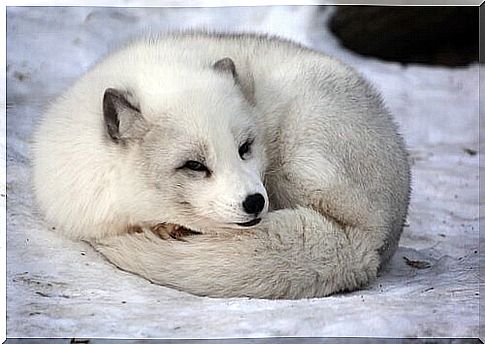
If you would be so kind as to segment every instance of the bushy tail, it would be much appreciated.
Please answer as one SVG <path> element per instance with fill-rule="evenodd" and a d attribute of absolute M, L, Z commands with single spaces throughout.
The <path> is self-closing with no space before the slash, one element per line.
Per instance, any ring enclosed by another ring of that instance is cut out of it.
<path fill-rule="evenodd" d="M 198 295 L 214 297 L 229 297 L 282 298 L 287 299 L 321 297 L 338 291 L 355 289 L 366 284 L 376 276 L 379 260 L 375 247 L 367 242 L 366 236 L 356 236 L 356 242 L 336 224 L 329 221 L 313 210 L 301 208 L 293 210 L 282 210 L 270 213 L 257 229 L 250 229 L 241 234 L 220 236 L 208 235 L 197 235 L 186 237 L 187 241 L 163 240 L 150 232 L 117 236 L 106 238 L 92 244 L 110 261 L 122 269 L 142 276 L 155 283 L 174 288 Z"/>

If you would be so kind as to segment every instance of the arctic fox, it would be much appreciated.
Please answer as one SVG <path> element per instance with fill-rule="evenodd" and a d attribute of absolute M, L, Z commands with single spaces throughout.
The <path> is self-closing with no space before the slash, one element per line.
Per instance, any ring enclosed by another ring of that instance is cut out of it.
<path fill-rule="evenodd" d="M 397 246 L 407 212 L 410 184 L 407 156 L 395 126 L 376 91 L 353 70 L 334 59 L 294 43 L 274 37 L 246 34 L 177 33 L 135 41 L 101 61 L 49 107 L 34 136 L 33 182 L 38 202 L 48 222 L 72 238 L 88 241 L 110 261 L 122 269 L 138 274 L 156 283 L 199 295 L 215 297 L 296 298 L 320 297 L 365 286 L 376 277 L 379 269 L 391 256 Z"/>

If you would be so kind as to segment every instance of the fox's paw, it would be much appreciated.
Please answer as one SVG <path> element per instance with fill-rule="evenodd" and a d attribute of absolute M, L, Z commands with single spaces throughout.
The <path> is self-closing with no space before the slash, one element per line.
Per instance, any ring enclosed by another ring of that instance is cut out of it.
<path fill-rule="evenodd" d="M 185 241 L 183 237 L 195 234 L 198 234 L 182 226 L 177 225 L 173 224 L 160 223 L 151 227 L 150 230 L 164 240 L 173 239 L 181 241 Z"/>
<path fill-rule="evenodd" d="M 127 231 L 128 234 L 143 233 L 143 227 L 138 225 L 130 225 L 132 226 L 128 226 Z"/>

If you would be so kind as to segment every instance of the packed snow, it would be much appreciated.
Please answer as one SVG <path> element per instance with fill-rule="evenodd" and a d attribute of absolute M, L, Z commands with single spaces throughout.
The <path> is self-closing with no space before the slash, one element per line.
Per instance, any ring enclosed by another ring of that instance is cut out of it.
<path fill-rule="evenodd" d="M 478 64 L 457 68 L 400 64 L 361 57 L 343 48 L 325 26 L 334 9 L 329 7 L 276 7 L 187 8 L 9 7 L 7 11 L 7 327 L 7 336 L 162 338 L 256 337 L 279 336 L 385 336 L 389 337 L 442 336 L 478 336 L 479 277 L 478 264 L 478 126 Z M 413 191 L 408 220 L 398 249 L 390 265 L 375 282 L 363 290 L 316 299 L 295 300 L 217 299 L 199 297 L 150 283 L 142 278 L 117 269 L 87 244 L 62 237 L 45 222 L 35 205 L 30 184 L 30 157 L 29 146 L 33 129 L 45 106 L 104 55 L 134 37 L 151 32 L 162 32 L 182 28 L 207 28 L 220 31 L 247 31 L 277 34 L 339 58 L 363 73 L 381 93 L 397 122 L 411 153 L 413 182 Z"/>

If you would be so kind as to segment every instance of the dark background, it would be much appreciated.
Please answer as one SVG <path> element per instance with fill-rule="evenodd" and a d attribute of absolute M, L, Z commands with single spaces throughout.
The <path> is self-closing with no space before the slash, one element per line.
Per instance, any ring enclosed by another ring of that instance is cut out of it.
<path fill-rule="evenodd" d="M 479 39 L 479 9 L 475 7 L 439 7 L 433 6 L 411 7 L 375 6 L 342 6 L 337 9 L 336 13 L 330 22 L 330 29 L 341 41 L 344 46 L 362 55 L 378 57 L 385 60 L 409 63 L 437 64 L 451 66 L 459 66 L 478 61 Z"/>

